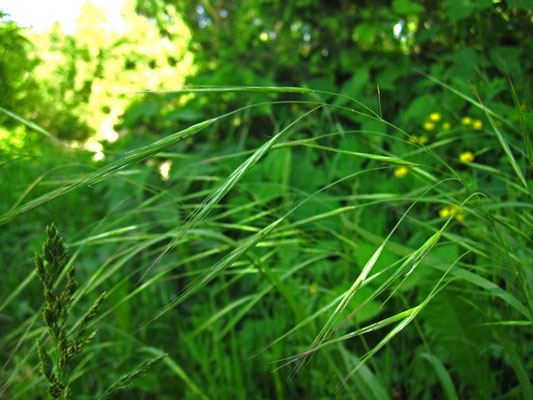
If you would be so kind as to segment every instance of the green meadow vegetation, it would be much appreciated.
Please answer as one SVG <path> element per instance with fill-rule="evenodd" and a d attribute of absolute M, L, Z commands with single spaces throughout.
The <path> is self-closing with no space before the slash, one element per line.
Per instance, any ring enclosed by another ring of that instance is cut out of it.
<path fill-rule="evenodd" d="M 533 4 L 528 0 L 456 0 L 330 1 L 228 0 L 220 1 L 127 1 L 124 16 L 129 28 L 120 33 L 104 31 L 101 11 L 89 4 L 83 7 L 76 32 L 66 34 L 57 24 L 41 34 L 19 26 L 0 10 L 0 259 L 4 271 L 0 286 L 0 398 L 5 399 L 527 399 L 533 399 L 533 116 L 531 107 L 533 79 Z"/>

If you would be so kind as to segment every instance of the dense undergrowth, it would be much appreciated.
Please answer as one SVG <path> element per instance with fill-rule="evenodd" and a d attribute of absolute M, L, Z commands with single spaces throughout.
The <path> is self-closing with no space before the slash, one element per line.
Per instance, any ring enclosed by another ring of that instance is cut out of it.
<path fill-rule="evenodd" d="M 348 398 L 385 399 L 532 398 L 533 246 L 531 115 L 518 101 L 497 110 L 453 88 L 444 89 L 461 100 L 450 109 L 427 108 L 422 101 L 396 118 L 397 126 L 381 117 L 380 101 L 371 107 L 345 96 L 302 88 L 267 87 L 188 89 L 160 95 L 171 99 L 189 92 L 214 99 L 228 91 L 249 99 L 249 106 L 204 121 L 151 143 L 131 142 L 129 151 L 107 152 L 108 159 L 96 163 L 53 142 L 31 154 L 12 154 L 2 165 L 2 201 L 1 262 L 9 272 L 2 278 L 0 305 L 2 357 L 0 398 L 43 399 L 47 384 L 39 370 L 35 340 L 47 333 L 40 316 L 44 297 L 31 261 L 44 239 L 44 226 L 53 221 L 66 241 L 70 257 L 66 265 L 79 264 L 76 275 L 80 285 L 69 307 L 71 318 L 80 318 L 103 290 L 107 293 L 99 315 L 89 324 L 99 332 L 78 357 L 69 384 L 75 399 L 97 399 L 134 364 L 156 356 L 165 357 L 116 398 L 162 399 L 185 398 Z M 251 109 L 259 109 L 275 128 L 269 133 L 253 135 L 254 125 L 247 117 Z M 219 137 L 216 147 L 209 139 Z"/>

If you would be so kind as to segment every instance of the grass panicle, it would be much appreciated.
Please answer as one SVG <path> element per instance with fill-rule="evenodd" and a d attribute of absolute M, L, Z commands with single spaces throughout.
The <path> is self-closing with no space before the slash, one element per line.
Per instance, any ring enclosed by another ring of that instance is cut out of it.
<path fill-rule="evenodd" d="M 53 398 L 71 399 L 72 395 L 69 385 L 69 380 L 72 368 L 71 361 L 73 357 L 81 352 L 95 338 L 96 330 L 86 334 L 87 325 L 98 313 L 98 309 L 106 294 L 100 296 L 85 314 L 75 332 L 68 333 L 67 319 L 69 315 L 69 308 L 79 284 L 74 278 L 75 272 L 75 267 L 71 266 L 66 273 L 66 282 L 62 288 L 58 280 L 68 262 L 68 255 L 62 239 L 52 223 L 46 230 L 47 237 L 43 245 L 43 254 L 35 256 L 35 264 L 38 276 L 42 283 L 45 302 L 43 309 L 43 320 L 48 329 L 49 337 L 53 344 L 54 362 L 41 340 L 37 339 L 38 353 L 42 372 L 49 384 L 48 392 Z"/>

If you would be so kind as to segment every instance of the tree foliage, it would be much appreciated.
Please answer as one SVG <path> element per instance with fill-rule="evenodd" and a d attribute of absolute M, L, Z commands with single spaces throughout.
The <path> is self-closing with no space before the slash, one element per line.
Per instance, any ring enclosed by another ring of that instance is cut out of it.
<path fill-rule="evenodd" d="M 75 32 L 66 35 L 57 23 L 48 30 L 40 33 L 22 32 L 13 21 L 3 22 L 2 39 L 11 44 L 5 48 L 10 58 L 4 58 L 1 68 L 6 84 L 1 86 L 5 92 L 3 107 L 9 110 L 16 110 L 19 115 L 54 133 L 58 138 L 70 141 L 84 142 L 89 139 L 94 144 L 100 141 L 116 141 L 118 136 L 115 126 L 119 117 L 134 97 L 136 91 L 175 88 L 180 87 L 184 79 L 192 70 L 192 59 L 186 50 L 189 33 L 177 15 L 173 14 L 172 36 L 161 37 L 158 29 L 147 19 L 134 13 L 132 2 L 128 1 L 123 12 L 125 23 L 123 32 L 109 31 L 105 28 L 105 12 L 88 2 L 82 7 Z"/>
<path fill-rule="evenodd" d="M 443 90 L 437 84 L 429 82 L 420 72 L 428 74 L 458 87 L 475 98 L 480 97 L 489 102 L 501 95 L 505 101 L 512 101 L 506 77 L 521 84 L 516 88 L 522 98 L 527 98 L 532 88 L 533 64 L 530 55 L 533 50 L 531 6 L 527 1 L 449 0 L 441 2 L 403 0 L 357 1 L 318 1 L 302 0 L 287 2 L 276 0 L 249 1 L 245 0 L 203 1 L 196 2 L 173 0 L 150 2 L 138 0 L 136 10 L 158 22 L 163 33 L 173 23 L 164 17 L 171 10 L 177 10 L 183 17 L 192 33 L 189 49 L 194 54 L 197 73 L 186 80 L 189 85 L 274 85 L 302 86 L 346 94 L 377 108 L 378 86 L 382 111 L 388 119 L 408 113 L 400 122 L 418 121 L 426 116 L 416 110 L 420 96 L 426 96 L 429 105 L 442 102 L 432 95 Z M 187 109 L 200 119 L 207 108 L 214 113 L 237 106 L 240 101 L 229 93 L 224 98 L 225 102 L 205 104 L 200 100 L 190 102 Z M 467 103 L 447 98 L 443 105 L 453 113 L 462 112 Z M 157 130 L 161 121 L 152 120 L 149 126 Z"/>

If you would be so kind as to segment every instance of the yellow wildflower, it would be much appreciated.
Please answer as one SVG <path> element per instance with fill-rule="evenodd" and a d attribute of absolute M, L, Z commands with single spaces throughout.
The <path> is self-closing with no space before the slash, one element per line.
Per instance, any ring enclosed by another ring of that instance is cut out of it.
<path fill-rule="evenodd" d="M 427 136 L 423 135 L 419 136 L 415 135 L 413 135 L 409 137 L 408 142 L 412 144 L 418 143 L 423 144 L 427 142 L 428 140 Z"/>
<path fill-rule="evenodd" d="M 453 205 L 449 207 L 450 213 L 452 215 L 454 215 L 463 212 L 463 208 L 456 205 Z"/>
<path fill-rule="evenodd" d="M 477 130 L 481 130 L 483 127 L 483 122 L 480 120 L 474 120 L 472 124 L 473 129 Z"/>
<path fill-rule="evenodd" d="M 447 131 L 451 129 L 451 124 L 448 122 L 444 122 L 442 125 L 442 129 Z"/>
<path fill-rule="evenodd" d="M 402 166 L 395 169 L 394 172 L 395 177 L 399 178 L 403 178 L 408 172 L 408 170 L 407 168 Z"/>
<path fill-rule="evenodd" d="M 448 217 L 453 216 L 459 221 L 463 221 L 464 219 L 463 210 L 464 212 L 463 208 L 456 205 L 451 205 L 453 206 L 448 206 L 440 209 L 439 212 L 439 217 L 443 218 L 447 218 Z"/>
<path fill-rule="evenodd" d="M 472 124 L 472 118 L 467 116 L 465 117 L 463 117 L 461 121 L 463 125 L 468 125 Z"/>
<path fill-rule="evenodd" d="M 432 121 L 437 122 L 441 120 L 441 114 L 437 112 L 435 112 L 430 114 L 429 119 Z"/>
<path fill-rule="evenodd" d="M 241 125 L 242 121 L 240 117 L 235 117 L 232 122 L 232 123 L 234 126 L 238 126 Z"/>
<path fill-rule="evenodd" d="M 439 210 L 439 217 L 444 218 L 448 217 L 450 214 L 449 208 L 447 207 L 445 207 Z"/>
<path fill-rule="evenodd" d="M 462 153 L 461 152 L 459 159 L 461 163 L 467 164 L 473 161 L 475 157 L 474 154 L 469 151 L 466 152 Z"/>
<path fill-rule="evenodd" d="M 316 282 L 313 282 L 311 285 L 310 289 L 309 287 L 309 292 L 312 296 L 313 295 L 317 293 L 317 289 L 318 285 Z"/>
<path fill-rule="evenodd" d="M 462 207 L 455 205 L 451 206 L 450 207 L 450 215 L 452 215 L 459 221 L 463 221 L 464 219 L 463 211 L 464 211 Z"/>
<path fill-rule="evenodd" d="M 431 121 L 427 121 L 423 124 L 423 128 L 428 131 L 430 131 L 434 129 L 435 127 L 435 123 Z"/>

